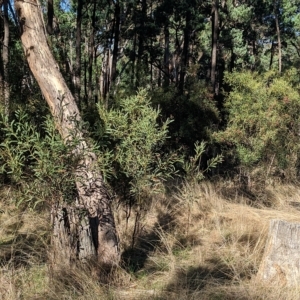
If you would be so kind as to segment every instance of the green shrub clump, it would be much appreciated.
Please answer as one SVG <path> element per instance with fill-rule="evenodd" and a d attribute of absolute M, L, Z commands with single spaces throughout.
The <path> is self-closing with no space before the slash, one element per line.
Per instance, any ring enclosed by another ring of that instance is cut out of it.
<path fill-rule="evenodd" d="M 227 154 L 231 151 L 232 157 L 237 157 L 239 166 L 249 171 L 255 168 L 260 167 L 265 175 L 276 174 L 284 174 L 286 178 L 291 179 L 297 175 L 297 167 L 299 156 L 300 114 L 300 104 L 299 87 L 290 80 L 296 71 L 291 69 L 285 76 L 280 77 L 273 71 L 261 75 L 250 71 L 227 73 L 225 77 L 226 83 L 231 87 L 231 91 L 226 95 L 225 107 L 227 115 L 227 125 L 226 129 L 215 134 L 214 136 L 227 150 Z"/>
<path fill-rule="evenodd" d="M 118 182 L 119 187 L 122 181 L 129 185 L 129 194 L 140 201 L 145 193 L 160 191 L 163 186 L 163 182 L 174 176 L 177 172 L 175 167 L 176 163 L 181 162 L 181 158 L 177 153 L 173 152 L 163 151 L 168 137 L 168 127 L 172 120 L 160 121 L 160 112 L 159 108 L 153 108 L 149 98 L 145 90 L 140 90 L 135 96 L 124 98 L 120 100 L 117 106 L 107 110 L 101 105 L 98 106 L 100 115 L 104 125 L 104 135 L 100 143 L 101 153 L 110 153 L 110 160 L 106 160 L 106 164 L 110 165 L 110 173 Z M 101 165 L 101 169 L 107 169 L 108 166 Z"/>

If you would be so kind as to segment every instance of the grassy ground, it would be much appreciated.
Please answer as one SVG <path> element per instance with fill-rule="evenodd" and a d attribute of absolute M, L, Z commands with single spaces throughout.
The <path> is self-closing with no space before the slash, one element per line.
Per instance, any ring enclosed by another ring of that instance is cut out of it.
<path fill-rule="evenodd" d="M 298 208 L 300 204 L 300 193 L 295 186 L 280 185 L 266 190 L 264 201 L 269 206 L 265 206 L 237 192 L 229 182 L 215 184 L 207 183 L 186 185 L 180 190 L 173 189 L 173 193 L 158 196 L 152 199 L 136 230 L 137 235 L 132 248 L 132 236 L 135 225 L 135 215 L 134 210 L 127 222 L 123 206 L 116 208 L 116 219 L 122 247 L 122 266 L 104 281 L 91 274 L 91 269 L 74 268 L 54 274 L 46 264 L 50 229 L 47 213 L 41 215 L 31 211 L 22 212 L 14 206 L 10 197 L 9 190 L 2 192 L 2 200 L 0 204 L 0 299 L 125 299 L 246 299 L 300 299 L 300 291 L 295 288 L 275 287 L 257 280 L 256 276 L 261 260 L 267 236 L 270 219 L 280 219 L 300 222 L 300 214 Z"/>

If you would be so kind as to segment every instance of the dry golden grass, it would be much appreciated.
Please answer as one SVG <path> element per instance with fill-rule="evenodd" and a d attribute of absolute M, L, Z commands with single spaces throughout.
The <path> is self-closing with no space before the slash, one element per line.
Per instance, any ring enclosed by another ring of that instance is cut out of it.
<path fill-rule="evenodd" d="M 300 222 L 299 208 L 300 204 L 300 194 L 297 187 L 291 185 L 271 187 L 266 190 L 268 207 L 255 203 L 237 193 L 224 193 L 229 183 L 215 185 L 205 182 L 200 184 L 189 183 L 177 190 L 171 195 L 160 195 L 152 199 L 146 210 L 140 216 L 138 227 L 135 226 L 136 212 L 131 211 L 131 216 L 127 221 L 123 206 L 116 209 L 117 225 L 121 240 L 123 264 L 106 281 L 100 280 L 88 267 L 62 271 L 54 274 L 48 270 L 46 262 L 48 227 L 45 217 L 32 212 L 20 212 L 11 205 L 2 203 L 0 209 L 0 300 L 25 299 L 158 299 L 284 299 L 300 299 L 299 288 L 288 288 L 273 286 L 257 281 L 256 276 L 264 250 L 270 219 L 279 219 Z M 136 234 L 133 241 L 134 227 Z"/>

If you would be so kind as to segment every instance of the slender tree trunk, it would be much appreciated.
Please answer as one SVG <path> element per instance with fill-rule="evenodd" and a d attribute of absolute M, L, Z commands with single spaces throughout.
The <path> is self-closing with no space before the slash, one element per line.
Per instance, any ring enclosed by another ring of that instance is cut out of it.
<path fill-rule="evenodd" d="M 117 1 L 115 5 L 115 9 L 114 16 L 115 20 L 114 29 L 114 44 L 112 54 L 112 58 L 111 77 L 111 83 L 114 84 L 117 74 L 117 63 L 119 50 L 119 46 L 120 28 L 120 8 L 119 1 Z"/>
<path fill-rule="evenodd" d="M 269 70 L 273 69 L 272 68 L 274 53 L 274 41 L 272 41 L 271 48 L 271 52 L 270 50 L 271 53 L 269 66 Z"/>
<path fill-rule="evenodd" d="M 74 93 L 75 99 L 80 109 L 81 105 L 81 100 L 80 96 L 81 92 L 81 32 L 82 16 L 82 12 L 83 4 L 82 0 L 78 0 L 77 7 L 76 31 L 76 47 L 75 45 L 76 52 L 76 56 L 74 72 L 74 82 L 75 86 Z"/>
<path fill-rule="evenodd" d="M 102 68 L 100 78 L 100 92 L 102 99 L 104 99 L 105 100 L 109 91 L 110 83 L 110 60 L 110 50 L 107 48 L 104 52 L 103 58 L 102 61 Z"/>
<path fill-rule="evenodd" d="M 179 83 L 179 90 L 180 94 L 183 94 L 186 74 L 187 69 L 188 65 L 189 51 L 190 37 L 191 27 L 190 29 L 191 15 L 191 11 L 188 7 L 187 10 L 185 19 L 184 37 L 183 51 L 182 55 L 181 64 L 180 74 Z"/>
<path fill-rule="evenodd" d="M 93 90 L 93 64 L 95 52 L 95 36 L 96 16 L 96 11 L 97 1 L 94 1 L 93 10 L 91 27 L 91 31 L 89 41 L 89 49 L 88 68 L 88 100 L 89 102 L 92 98 Z"/>
<path fill-rule="evenodd" d="M 147 17 L 147 2 L 146 0 L 142 0 L 141 2 L 142 10 L 140 13 L 139 20 L 138 42 L 137 66 L 136 73 L 136 88 L 138 88 L 141 84 L 142 77 L 143 75 L 143 71 L 145 67 L 143 59 L 145 38 L 144 33 L 145 25 L 145 21 Z"/>
<path fill-rule="evenodd" d="M 278 5 L 277 1 L 274 1 L 274 7 L 275 21 L 277 37 L 278 45 L 278 68 L 279 74 L 281 73 L 282 69 L 282 53 L 280 29 L 279 25 L 278 14 Z"/>
<path fill-rule="evenodd" d="M 84 60 L 84 93 L 85 103 L 88 104 L 88 100 L 87 85 L 87 62 L 88 61 Z"/>
<path fill-rule="evenodd" d="M 211 70 L 210 77 L 212 87 L 215 94 L 218 94 L 218 89 L 216 83 L 217 62 L 217 48 L 219 29 L 219 9 L 218 4 L 219 6 L 219 0 L 213 0 L 212 7 L 212 41 L 211 62 Z"/>
<path fill-rule="evenodd" d="M 135 72 L 136 55 L 136 47 L 137 39 L 136 34 L 135 32 L 134 36 L 132 57 L 131 72 L 131 83 L 132 87 L 134 86 Z"/>
<path fill-rule="evenodd" d="M 66 143 L 76 142 L 72 155 L 79 158 L 74 175 L 79 198 L 71 204 L 54 203 L 52 207 L 53 237 L 54 259 L 60 263 L 65 262 L 69 264 L 78 258 L 82 260 L 89 259 L 96 254 L 98 262 L 104 265 L 111 266 L 119 262 L 119 253 L 118 240 L 111 208 L 111 202 L 97 166 L 97 160 L 95 155 L 90 149 L 85 141 L 80 127 L 81 119 L 79 111 L 75 101 L 61 74 L 47 43 L 42 16 L 39 3 L 35 0 L 24 1 L 16 0 L 15 5 L 21 27 L 21 38 L 26 57 L 30 68 L 37 81 L 53 115 L 57 128 Z"/>
<path fill-rule="evenodd" d="M 3 17 L 4 23 L 4 31 L 3 48 L 2 52 L 3 66 L 3 80 L 4 78 L 3 85 L 3 91 L 4 101 L 5 113 L 8 117 L 9 113 L 9 107 L 10 103 L 9 102 L 10 95 L 9 78 L 8 66 L 9 58 L 9 29 L 8 8 L 8 1 L 10 0 L 6 0 L 3 2 L 4 14 L 4 19 Z"/>
<path fill-rule="evenodd" d="M 169 86 L 170 74 L 169 70 L 170 56 L 170 49 L 169 44 L 170 40 L 169 29 L 169 25 L 167 21 L 165 24 L 164 31 L 165 43 L 164 48 L 165 46 L 164 53 L 164 86 L 167 87 Z"/>

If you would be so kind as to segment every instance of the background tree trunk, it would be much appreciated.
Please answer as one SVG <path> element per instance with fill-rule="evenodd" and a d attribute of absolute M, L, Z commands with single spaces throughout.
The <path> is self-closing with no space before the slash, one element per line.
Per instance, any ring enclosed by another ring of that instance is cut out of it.
<path fill-rule="evenodd" d="M 78 108 L 74 99 L 61 74 L 47 43 L 44 24 L 39 3 L 35 0 L 15 1 L 15 6 L 21 27 L 21 38 L 26 57 L 30 68 L 37 81 L 54 117 L 57 128 L 66 143 L 70 143 L 76 139 L 76 145 L 71 155 L 77 156 L 79 160 L 75 173 L 75 180 L 79 198 L 71 204 L 54 203 L 52 209 L 52 216 L 54 232 L 53 238 L 54 256 L 56 263 L 70 263 L 78 258 L 82 260 L 92 257 L 96 254 L 99 263 L 109 266 L 119 263 L 119 253 L 118 240 L 111 208 L 111 202 L 97 166 L 96 156 L 89 148 L 84 139 L 80 126 L 81 120 Z"/>
<path fill-rule="evenodd" d="M 278 5 L 277 1 L 274 1 L 274 8 L 275 20 L 276 30 L 278 45 L 278 69 L 280 75 L 282 68 L 282 60 L 281 39 L 279 23 L 279 19 Z"/>
<path fill-rule="evenodd" d="M 114 38 L 112 55 L 112 59 L 111 76 L 111 82 L 113 85 L 115 81 L 117 76 L 117 65 L 119 49 L 120 28 L 120 5 L 118 1 L 115 3 L 114 22 Z"/>
<path fill-rule="evenodd" d="M 79 108 L 81 107 L 81 33 L 82 15 L 82 11 L 83 5 L 82 0 L 78 0 L 77 8 L 76 29 L 76 48 L 75 46 L 76 52 L 76 58 L 74 71 L 75 79 L 75 87 L 74 92 L 75 90 L 75 95 L 74 95 Z"/>
<path fill-rule="evenodd" d="M 264 256 L 258 273 L 258 278 L 264 280 L 275 283 L 275 284 L 292 286 L 293 285 L 299 285 L 300 279 L 300 265 L 299 261 L 300 251 L 300 223 L 290 223 L 280 220 L 271 220 L 268 239 L 266 244 Z"/>
<path fill-rule="evenodd" d="M 93 5 L 93 11 L 91 19 L 91 30 L 88 45 L 89 45 L 88 64 L 88 82 L 87 91 L 88 97 L 87 102 L 88 104 L 91 100 L 92 102 L 93 90 L 93 64 L 95 57 L 95 47 L 96 21 L 96 15 L 97 1 L 95 1 Z"/>
<path fill-rule="evenodd" d="M 212 4 L 212 41 L 211 62 L 211 83 L 213 90 L 214 94 L 218 94 L 218 88 L 216 84 L 217 61 L 217 48 L 219 29 L 219 0 L 214 0 Z"/>
<path fill-rule="evenodd" d="M 169 24 L 168 20 L 166 20 L 164 28 L 164 86 L 167 87 L 169 86 L 170 76 L 170 70 L 169 66 L 170 62 L 170 39 L 169 28 Z"/>
<path fill-rule="evenodd" d="M 185 78 L 186 76 L 189 59 L 189 47 L 190 41 L 191 23 L 190 25 L 191 19 L 191 12 L 189 8 L 188 8 L 186 12 L 185 20 L 184 37 L 183 47 L 181 61 L 180 75 L 179 84 L 179 93 L 183 95 L 184 89 Z"/>
<path fill-rule="evenodd" d="M 8 117 L 9 113 L 9 104 L 10 106 L 9 100 L 10 96 L 9 77 L 8 67 L 9 59 L 9 27 L 8 6 L 8 0 L 4 0 L 3 3 L 4 14 L 3 18 L 4 22 L 4 29 L 3 48 L 2 52 L 3 68 L 3 91 L 4 101 L 5 113 Z"/>

